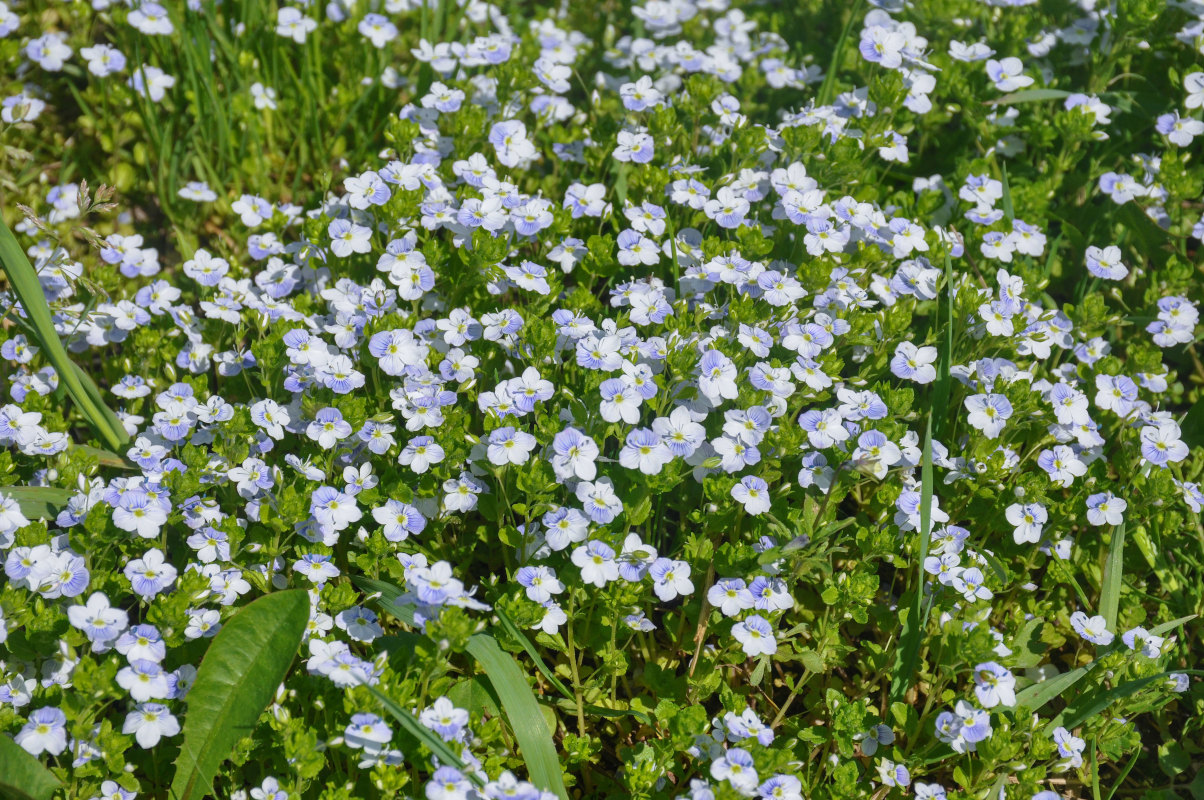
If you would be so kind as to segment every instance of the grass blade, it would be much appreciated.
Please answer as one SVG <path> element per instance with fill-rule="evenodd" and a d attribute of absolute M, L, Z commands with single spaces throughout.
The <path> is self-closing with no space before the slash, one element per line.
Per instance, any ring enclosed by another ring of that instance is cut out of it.
<path fill-rule="evenodd" d="M 40 519 L 54 520 L 61 509 L 66 506 L 69 500 L 74 496 L 75 492 L 65 489 L 50 487 L 20 486 L 0 487 L 0 497 L 7 496 L 16 501 L 23 515 L 32 520 Z"/>
<path fill-rule="evenodd" d="M 931 511 L 934 492 L 934 480 L 932 458 L 932 437 L 933 415 L 930 411 L 927 423 L 922 456 L 921 475 L 921 498 L 920 509 L 921 519 L 919 551 L 916 558 L 917 580 L 906 617 L 902 618 L 902 630 L 894 664 L 890 695 L 892 702 L 901 701 L 912 685 L 916 670 L 922 641 L 926 626 L 930 604 L 925 602 L 924 595 L 925 573 L 922 565 L 928 554 L 931 535 Z"/>
<path fill-rule="evenodd" d="M 1192 614 L 1158 625 L 1151 629 L 1151 633 L 1155 635 L 1161 636 L 1176 629 L 1186 623 L 1196 618 L 1199 615 Z"/>
<path fill-rule="evenodd" d="M 1063 90 L 1042 88 L 1036 89 L 1024 90 L 1010 93 L 987 103 L 987 105 L 1011 105 L 1030 102 L 1038 102 L 1057 99 L 1063 99 L 1070 96 L 1070 92 Z"/>
<path fill-rule="evenodd" d="M 7 225 L 0 219 L 0 265 L 30 321 L 32 331 L 67 391 L 87 421 L 111 450 L 120 450 L 130 438 L 116 416 L 103 402 L 95 385 L 69 358 L 57 334 L 37 273 Z"/>
<path fill-rule="evenodd" d="M 1016 693 L 1017 706 L 1026 708 L 1030 711 L 1035 712 L 1070 688 L 1089 673 L 1099 661 L 1097 660 L 1086 665 L 1056 676 L 1050 679 L 1029 686 Z"/>
<path fill-rule="evenodd" d="M 863 4 L 863 0 L 856 0 L 851 10 L 848 18 L 834 49 L 831 59 L 817 98 L 817 105 L 821 106 L 828 105 L 831 101 L 831 97 L 835 89 L 835 79 L 845 47 L 854 25 L 858 20 L 859 13 Z"/>
<path fill-rule="evenodd" d="M 53 774 L 11 738 L 5 735 L 0 735 L 0 765 L 4 765 L 0 772 L 0 796 L 17 800 L 50 800 L 54 792 L 62 787 Z"/>
<path fill-rule="evenodd" d="M 1052 700 L 1058 697 L 1084 677 L 1099 664 L 1103 657 L 1117 648 L 1119 640 L 1113 644 L 1099 651 L 1097 658 L 1090 663 L 1042 682 L 1031 685 L 1016 693 L 1017 706 L 1026 708 L 1034 713 Z M 1198 615 L 1189 615 L 1156 626 L 1150 630 L 1152 634 L 1161 636 L 1174 630 L 1195 618 Z"/>
<path fill-rule="evenodd" d="M 1156 681 L 1166 679 L 1174 674 L 1204 675 L 1204 671 L 1188 669 L 1162 673 L 1125 682 L 1109 689 L 1104 689 L 1084 695 L 1068 705 L 1060 714 L 1048 723 L 1047 728 L 1051 730 L 1059 726 L 1072 730 L 1105 710 L 1115 702 L 1130 696 Z"/>
<path fill-rule="evenodd" d="M 951 386 L 950 372 L 953 353 L 953 296 L 951 257 L 946 253 L 945 260 L 946 291 L 948 296 L 949 318 L 946 327 L 946 342 L 939 359 L 938 374 L 934 387 L 933 404 L 929 411 L 923 445 L 921 468 L 921 518 L 919 550 L 917 557 L 917 581 L 906 616 L 902 615 L 902 629 L 893 667 L 890 694 L 892 702 L 903 700 L 914 679 L 923 637 L 931 608 L 931 599 L 924 601 L 925 574 L 923 564 L 929 553 L 932 523 L 931 511 L 934 494 L 934 470 L 932 460 L 934 417 L 938 412 L 944 418 Z"/>
<path fill-rule="evenodd" d="M 109 467 L 128 470 L 133 470 L 138 468 L 123 457 L 117 454 L 101 448 L 85 445 L 74 445 L 73 449 L 83 452 L 96 459 L 101 466 Z"/>
<path fill-rule="evenodd" d="M 503 650 L 491 636 L 478 634 L 469 638 L 467 650 L 480 663 L 502 704 L 506 718 L 514 733 L 528 769 L 530 780 L 540 788 L 553 792 L 563 800 L 568 799 L 558 758 L 550 730 L 523 672 L 513 658 Z"/>
<path fill-rule="evenodd" d="M 195 684 L 186 698 L 187 708 L 183 729 L 183 740 L 170 795 L 177 800 L 191 800 L 211 795 L 216 772 L 241 737 L 251 733 L 264 709 L 269 705 L 286 674 L 301 643 L 310 614 L 309 598 L 304 590 L 296 589 L 268 594 L 252 602 L 235 614 L 221 629 L 210 645 L 201 663 Z"/>
<path fill-rule="evenodd" d="M 534 645 L 517 626 L 511 618 L 500 609 L 494 609 L 503 630 L 529 655 L 542 675 L 563 695 L 569 699 L 574 699 L 574 694 L 553 672 L 539 654 Z"/>
<path fill-rule="evenodd" d="M 951 369 L 954 346 L 954 326 L 955 304 L 951 256 L 946 251 L 945 258 L 945 285 L 947 312 L 944 347 L 938 359 L 938 372 L 933 388 L 933 409 L 939 412 L 947 408 L 952 385 Z M 944 434 L 944 427 L 950 414 L 940 413 L 935 424 L 936 437 L 941 438 Z"/>
<path fill-rule="evenodd" d="M 1114 528 L 1104 571 L 1100 602 L 1100 614 L 1105 618 L 1109 630 L 1116 632 L 1117 619 L 1121 593 L 1123 586 L 1123 555 L 1126 527 L 1123 522 Z"/>
<path fill-rule="evenodd" d="M 464 762 L 439 736 L 424 726 L 411 714 L 374 686 L 364 686 L 381 703 L 384 708 L 408 733 L 427 747 L 439 760 L 442 764 L 449 765 L 459 770 L 479 786 L 483 786 L 484 782 L 477 773 L 468 771 Z"/>
<path fill-rule="evenodd" d="M 1005 218 L 1009 224 L 1013 222 L 1014 218 L 1014 208 L 1006 166 L 1002 159 L 999 163 L 1001 171 L 1002 195 L 1003 208 Z"/>

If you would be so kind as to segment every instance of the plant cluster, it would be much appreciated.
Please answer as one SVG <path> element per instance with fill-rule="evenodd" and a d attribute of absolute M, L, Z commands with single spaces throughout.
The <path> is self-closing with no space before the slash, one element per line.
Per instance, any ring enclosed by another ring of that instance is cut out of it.
<path fill-rule="evenodd" d="M 1193 157 L 1204 98 L 1204 8 L 1195 2 L 1020 0 L 767 4 L 704 0 L 498 5 L 477 0 L 29 2 L 0 1 L 3 191 L 3 377 L 0 440 L 0 788 L 37 797 L 428 798 L 941 798 L 1204 797 L 1199 623 L 1204 607 L 1204 367 L 1198 357 L 1204 170 Z"/>

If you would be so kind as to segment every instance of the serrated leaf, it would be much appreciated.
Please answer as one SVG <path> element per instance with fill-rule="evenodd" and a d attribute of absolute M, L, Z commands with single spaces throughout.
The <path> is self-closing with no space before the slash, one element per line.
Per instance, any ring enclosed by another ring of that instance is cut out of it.
<path fill-rule="evenodd" d="M 512 657 L 500 648 L 496 641 L 488 635 L 477 634 L 469 638 L 467 650 L 482 666 L 501 702 L 505 717 L 518 742 L 519 748 L 527 765 L 530 780 L 539 788 L 553 792 L 562 800 L 568 800 L 560 765 L 550 730 L 521 669 Z"/>
<path fill-rule="evenodd" d="M 174 800 L 190 800 L 210 795 L 218 768 L 229 755 L 240 738 L 250 734 L 284 678 L 302 641 L 310 612 L 310 602 L 306 590 L 296 589 L 269 594 L 255 600 L 237 612 L 214 637 L 200 665 L 195 683 L 187 696 L 181 748 L 171 789 Z"/>
<path fill-rule="evenodd" d="M 50 800 L 52 794 L 62 786 L 56 777 L 34 757 L 27 752 L 11 738 L 0 733 L 0 796 L 17 800 Z"/>

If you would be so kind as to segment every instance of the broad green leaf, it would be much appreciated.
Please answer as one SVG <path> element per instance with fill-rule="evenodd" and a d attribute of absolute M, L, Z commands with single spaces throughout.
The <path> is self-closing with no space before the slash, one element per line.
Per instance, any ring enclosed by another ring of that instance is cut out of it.
<path fill-rule="evenodd" d="M 1121 206 L 1116 212 L 1116 221 L 1120 223 L 1121 227 L 1132 235 L 1133 239 L 1132 245 L 1134 250 L 1156 267 L 1161 268 L 1165 266 L 1169 256 L 1173 251 L 1172 243 L 1166 231 L 1150 218 L 1140 205 L 1131 200 Z"/>
<path fill-rule="evenodd" d="M 265 595 L 238 611 L 222 628 L 209 646 L 199 668 L 195 684 L 188 694 L 181 749 L 171 790 L 173 800 L 192 800 L 210 795 L 218 768 L 231 752 L 239 739 L 251 733 L 285 677 L 304 635 L 310 612 L 309 598 L 305 590 L 295 589 Z"/>
<path fill-rule="evenodd" d="M 1070 96 L 1070 92 L 1063 90 L 1042 88 L 1019 91 L 1007 94 L 988 103 L 988 105 L 1011 105 L 1029 102 L 1038 102 L 1057 99 L 1063 99 Z"/>
<path fill-rule="evenodd" d="M 1124 521 L 1113 529 L 1106 565 L 1103 574 L 1103 582 L 1100 600 L 1100 613 L 1105 619 L 1109 630 L 1116 631 L 1121 591 L 1123 587 L 1123 553 L 1126 530 Z"/>
<path fill-rule="evenodd" d="M 0 219 L 0 266 L 6 274 L 14 292 L 28 318 L 31 331 L 58 375 L 60 381 L 89 424 L 104 439 L 110 450 L 119 450 L 128 442 L 129 436 L 112 410 L 104 403 L 96 386 L 78 366 L 72 362 L 58 337 L 37 273 L 9 228 Z"/>
<path fill-rule="evenodd" d="M 1182 439 L 1190 448 L 1204 447 L 1204 402 L 1195 402 L 1179 421 L 1182 432 Z"/>
<path fill-rule="evenodd" d="M 471 709 L 480 709 L 492 716 L 501 718 L 502 714 L 498 699 L 490 683 L 481 676 L 473 676 L 461 680 L 453 685 L 446 694 L 453 704 L 460 708 Z"/>
<path fill-rule="evenodd" d="M 537 787 L 554 792 L 561 800 L 568 800 L 559 761 L 550 730 L 523 672 L 513 658 L 503 650 L 491 636 L 478 634 L 469 638 L 467 650 L 481 665 L 500 700 L 508 723 L 516 738 L 522 755 L 527 765 L 530 779 Z"/>
<path fill-rule="evenodd" d="M 24 516 L 32 520 L 37 519 L 54 520 L 61 509 L 65 507 L 75 493 L 70 490 L 53 487 L 19 486 L 0 487 L 0 497 L 7 496 L 15 500 Z"/>
<path fill-rule="evenodd" d="M 62 786 L 52 773 L 48 770 L 34 757 L 28 753 L 9 736 L 0 734 L 0 796 L 14 800 L 50 800 L 53 793 Z"/>

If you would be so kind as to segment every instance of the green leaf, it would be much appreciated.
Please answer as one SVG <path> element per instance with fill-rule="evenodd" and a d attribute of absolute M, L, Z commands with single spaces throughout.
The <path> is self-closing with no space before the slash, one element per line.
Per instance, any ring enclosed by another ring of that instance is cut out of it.
<path fill-rule="evenodd" d="M 1190 448 L 1204 447 L 1204 402 L 1196 402 L 1191 407 L 1179 421 L 1182 432 L 1182 439 Z"/>
<path fill-rule="evenodd" d="M 1119 639 L 1111 645 L 1099 651 L 1097 658 L 1090 663 L 1042 682 L 1031 685 L 1016 693 L 1017 705 L 1035 711 L 1062 694 L 1084 677 L 1098 665 L 1103 657 L 1117 648 L 1119 644 Z M 1198 615 L 1189 615 L 1153 627 L 1150 631 L 1153 635 L 1161 636 L 1194 619 Z"/>
<path fill-rule="evenodd" d="M 17 800 L 50 800 L 53 793 L 62 786 L 52 773 L 11 738 L 5 735 L 0 735 L 0 765 L 4 765 L 0 772 L 0 796 Z"/>
<path fill-rule="evenodd" d="M 0 266 L 6 274 L 14 292 L 28 317 L 30 330 L 58 375 L 59 379 L 87 422 L 106 443 L 111 450 L 119 450 L 129 441 L 129 436 L 113 411 L 104 403 L 96 386 L 80 368 L 70 360 L 57 334 L 37 273 L 9 228 L 0 219 Z"/>
<path fill-rule="evenodd" d="M 1097 660 L 1083 666 L 1041 682 L 1027 687 L 1016 694 L 1017 706 L 1023 707 L 1035 712 L 1052 700 L 1061 695 L 1089 673 L 1099 661 Z"/>
<path fill-rule="evenodd" d="M 923 589 L 925 580 L 923 565 L 929 550 L 932 523 L 931 514 L 934 491 L 934 473 L 932 461 L 932 436 L 934 411 L 930 411 L 928 416 L 922 454 L 920 511 L 921 517 L 919 549 L 916 559 L 916 582 L 910 597 L 910 606 L 906 615 L 900 615 L 902 628 L 893 666 L 890 696 L 892 702 L 903 700 L 913 681 L 932 601 L 925 602 Z"/>
<path fill-rule="evenodd" d="M 1056 99 L 1063 99 L 1070 96 L 1071 92 L 1055 89 L 1042 88 L 1026 90 L 1010 93 L 987 103 L 989 105 L 1011 105 L 1029 102 L 1038 102 Z"/>
<path fill-rule="evenodd" d="M 72 450 L 83 452 L 96 459 L 100 465 L 116 468 L 130 470 L 137 470 L 136 465 L 130 463 L 127 459 L 122 456 L 102 448 L 85 445 L 73 445 Z"/>
<path fill-rule="evenodd" d="M 948 316 L 945 326 L 945 343 L 939 356 L 937 377 L 933 387 L 933 409 L 947 409 L 952 383 L 951 368 L 954 346 L 954 330 L 955 302 L 951 256 L 946 252 L 944 260 L 946 301 Z M 937 419 L 934 428 L 936 437 L 941 437 L 948 420 L 956 416 L 952 414 L 940 414 Z"/>
<path fill-rule="evenodd" d="M 75 494 L 72 490 L 52 487 L 18 486 L 0 487 L 0 497 L 8 496 L 17 502 L 22 514 L 29 519 L 39 519 L 54 520 L 59 512 Z"/>
<path fill-rule="evenodd" d="M 540 655 L 534 645 L 503 610 L 494 608 L 494 612 L 498 618 L 501 627 L 532 659 L 540 673 L 564 696 L 569 699 L 574 699 L 574 694 L 554 673 Z"/>
<path fill-rule="evenodd" d="M 1121 593 L 1123 586 L 1123 553 L 1126 529 L 1123 520 L 1113 531 L 1104 573 L 1100 601 L 1100 613 L 1105 619 L 1109 630 L 1116 632 L 1117 619 Z"/>
<path fill-rule="evenodd" d="M 1196 618 L 1199 615 L 1191 614 L 1156 626 L 1150 629 L 1153 635 L 1162 636 L 1176 629 L 1186 623 Z"/>
<path fill-rule="evenodd" d="M 259 598 L 238 611 L 222 628 L 211 643 L 201 663 L 194 686 L 188 694 L 181 749 L 170 793 L 175 800 L 190 800 L 210 795 L 218 768 L 241 738 L 250 734 L 284 678 L 302 641 L 311 610 L 307 591 L 297 589 L 272 593 Z"/>
<path fill-rule="evenodd" d="M 1132 695 L 1156 681 L 1165 679 L 1174 674 L 1204 675 L 1203 670 L 1177 670 L 1173 672 L 1165 672 L 1150 676 L 1125 682 L 1109 689 L 1103 689 L 1083 695 L 1065 708 L 1062 713 L 1048 723 L 1047 728 L 1051 730 L 1059 726 L 1073 729 L 1107 709 L 1112 703 Z"/>
<path fill-rule="evenodd" d="M 416 627 L 414 619 L 416 608 L 411 605 L 403 604 L 398 602 L 404 593 L 402 589 L 388 582 L 361 576 L 352 576 L 352 583 L 369 594 L 375 594 L 379 595 L 378 607 L 390 615 L 399 619 L 408 625 Z"/>
<path fill-rule="evenodd" d="M 829 104 L 836 85 L 835 79 L 846 44 L 850 38 L 854 24 L 860 19 L 860 11 L 864 0 L 856 0 L 851 9 L 845 25 L 833 51 L 829 65 L 817 97 L 817 105 L 823 106 Z"/>
<path fill-rule="evenodd" d="M 478 710 L 495 717 L 502 717 L 498 698 L 487 680 L 480 676 L 473 676 L 462 680 L 455 684 L 448 690 L 447 695 L 453 704 L 460 708 L 471 710 Z"/>
<path fill-rule="evenodd" d="M 1006 165 L 1007 164 L 1000 160 L 1002 191 L 1002 199 L 1004 214 L 1005 218 L 1009 224 L 1013 222 L 1014 218 L 1014 206 L 1009 183 Z"/>
<path fill-rule="evenodd" d="M 364 684 L 366 689 L 378 700 L 389 714 L 396 719 L 404 730 L 427 747 L 433 755 L 437 757 L 441 763 L 451 766 L 464 773 L 468 778 L 479 786 L 483 786 L 484 782 L 476 772 L 468 770 L 463 760 L 435 733 L 421 724 L 415 717 L 374 686 Z"/>
<path fill-rule="evenodd" d="M 1026 622 L 1024 626 L 1018 632 L 1009 646 L 1013 653 L 1009 658 L 1009 665 L 1014 668 L 1028 668 L 1037 666 L 1040 662 L 1047 647 L 1039 640 L 1039 632 L 1046 621 L 1038 616 Z"/>
<path fill-rule="evenodd" d="M 1158 268 L 1164 267 L 1173 249 L 1171 240 L 1165 230 L 1152 220 L 1136 201 L 1132 200 L 1120 206 L 1116 213 L 1116 222 L 1133 237 L 1132 245 L 1134 250 Z"/>
<path fill-rule="evenodd" d="M 467 650 L 481 665 L 500 700 L 510 727 L 514 733 L 528 769 L 530 780 L 539 788 L 553 792 L 562 800 L 568 798 L 559 761 L 549 728 L 524 674 L 514 659 L 502 649 L 490 635 L 477 634 L 469 638 Z"/>

